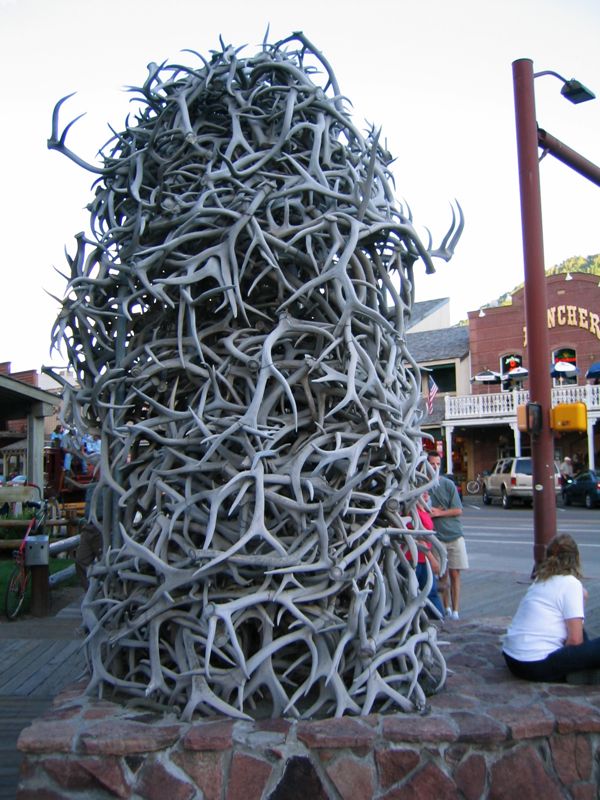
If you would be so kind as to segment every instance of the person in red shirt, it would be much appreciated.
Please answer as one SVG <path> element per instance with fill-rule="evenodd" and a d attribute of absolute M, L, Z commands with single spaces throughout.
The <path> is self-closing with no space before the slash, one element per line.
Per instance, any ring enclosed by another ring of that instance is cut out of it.
<path fill-rule="evenodd" d="M 427 571 L 426 562 L 429 562 L 433 575 L 433 581 L 431 589 L 428 595 L 428 599 L 439 613 L 440 618 L 444 618 L 444 614 L 443 605 L 439 596 L 437 588 L 437 579 L 440 569 L 440 564 L 434 553 L 430 540 L 427 538 L 422 538 L 417 540 L 418 552 L 418 560 L 415 570 L 418 583 L 421 589 L 425 586 L 427 578 Z M 416 508 L 419 518 L 424 529 L 430 531 L 434 530 L 433 521 L 426 507 L 429 500 L 429 494 L 425 492 L 422 497 L 422 501 L 418 502 Z"/>

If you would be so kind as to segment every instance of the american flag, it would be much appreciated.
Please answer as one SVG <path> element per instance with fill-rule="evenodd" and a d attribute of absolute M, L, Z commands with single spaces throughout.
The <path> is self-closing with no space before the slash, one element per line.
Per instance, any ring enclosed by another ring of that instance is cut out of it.
<path fill-rule="evenodd" d="M 428 413 L 430 416 L 433 412 L 433 403 L 434 399 L 438 392 L 438 387 L 431 375 L 428 375 L 428 388 L 427 401 L 426 399 Z"/>

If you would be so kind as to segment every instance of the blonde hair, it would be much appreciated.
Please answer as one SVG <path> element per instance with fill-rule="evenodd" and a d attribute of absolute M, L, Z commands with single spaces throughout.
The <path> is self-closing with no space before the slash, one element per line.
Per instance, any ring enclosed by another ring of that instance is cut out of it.
<path fill-rule="evenodd" d="M 546 556 L 543 562 L 538 565 L 536 573 L 536 581 L 544 581 L 554 576 L 561 575 L 572 575 L 578 578 L 582 577 L 579 552 L 577 544 L 573 538 L 568 534 L 559 534 L 552 539 L 548 545 L 546 551 Z"/>

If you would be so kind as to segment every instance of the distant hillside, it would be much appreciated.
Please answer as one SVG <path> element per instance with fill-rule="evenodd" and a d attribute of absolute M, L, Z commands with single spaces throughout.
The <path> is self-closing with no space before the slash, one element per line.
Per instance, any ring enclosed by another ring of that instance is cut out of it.
<path fill-rule="evenodd" d="M 600 254 L 585 257 L 581 256 L 574 256 L 569 258 L 560 264 L 552 267 L 546 270 L 546 275 L 551 275 L 570 272 L 571 273 L 585 273 L 598 276 L 600 277 Z M 482 308 L 510 305 L 512 302 L 512 295 L 525 285 L 521 282 L 511 290 L 502 295 L 495 300 L 485 304 Z M 468 325 L 468 318 L 457 322 L 457 326 L 464 326 Z"/>
<path fill-rule="evenodd" d="M 546 275 L 551 275 L 570 272 L 571 273 L 585 273 L 600 276 L 600 254 L 586 256 L 588 257 L 578 256 L 571 257 L 560 264 L 552 267 L 546 270 Z M 510 291 L 502 295 L 496 300 L 486 305 L 493 307 L 507 305 L 511 303 L 512 294 L 522 288 L 524 284 L 520 283 Z"/>

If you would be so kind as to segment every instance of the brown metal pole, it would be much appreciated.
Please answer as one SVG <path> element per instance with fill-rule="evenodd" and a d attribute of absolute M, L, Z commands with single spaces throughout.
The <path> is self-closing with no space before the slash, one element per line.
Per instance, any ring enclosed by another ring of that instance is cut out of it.
<path fill-rule="evenodd" d="M 544 558 L 546 546 L 556 532 L 556 501 L 554 487 L 554 444 L 549 422 L 551 402 L 550 352 L 547 325 L 547 299 L 538 155 L 538 136 L 535 107 L 533 63 L 530 59 L 519 59 L 513 63 L 513 75 L 523 243 L 524 265 L 525 302 L 530 395 L 530 401 L 540 403 L 542 408 L 542 431 L 531 437 L 533 483 L 534 561 L 536 565 Z"/>
<path fill-rule="evenodd" d="M 599 167 L 543 129 L 538 129 L 538 143 L 540 148 L 550 153 L 558 160 L 570 167 L 575 171 L 598 186 L 600 186 L 600 167 Z"/>

